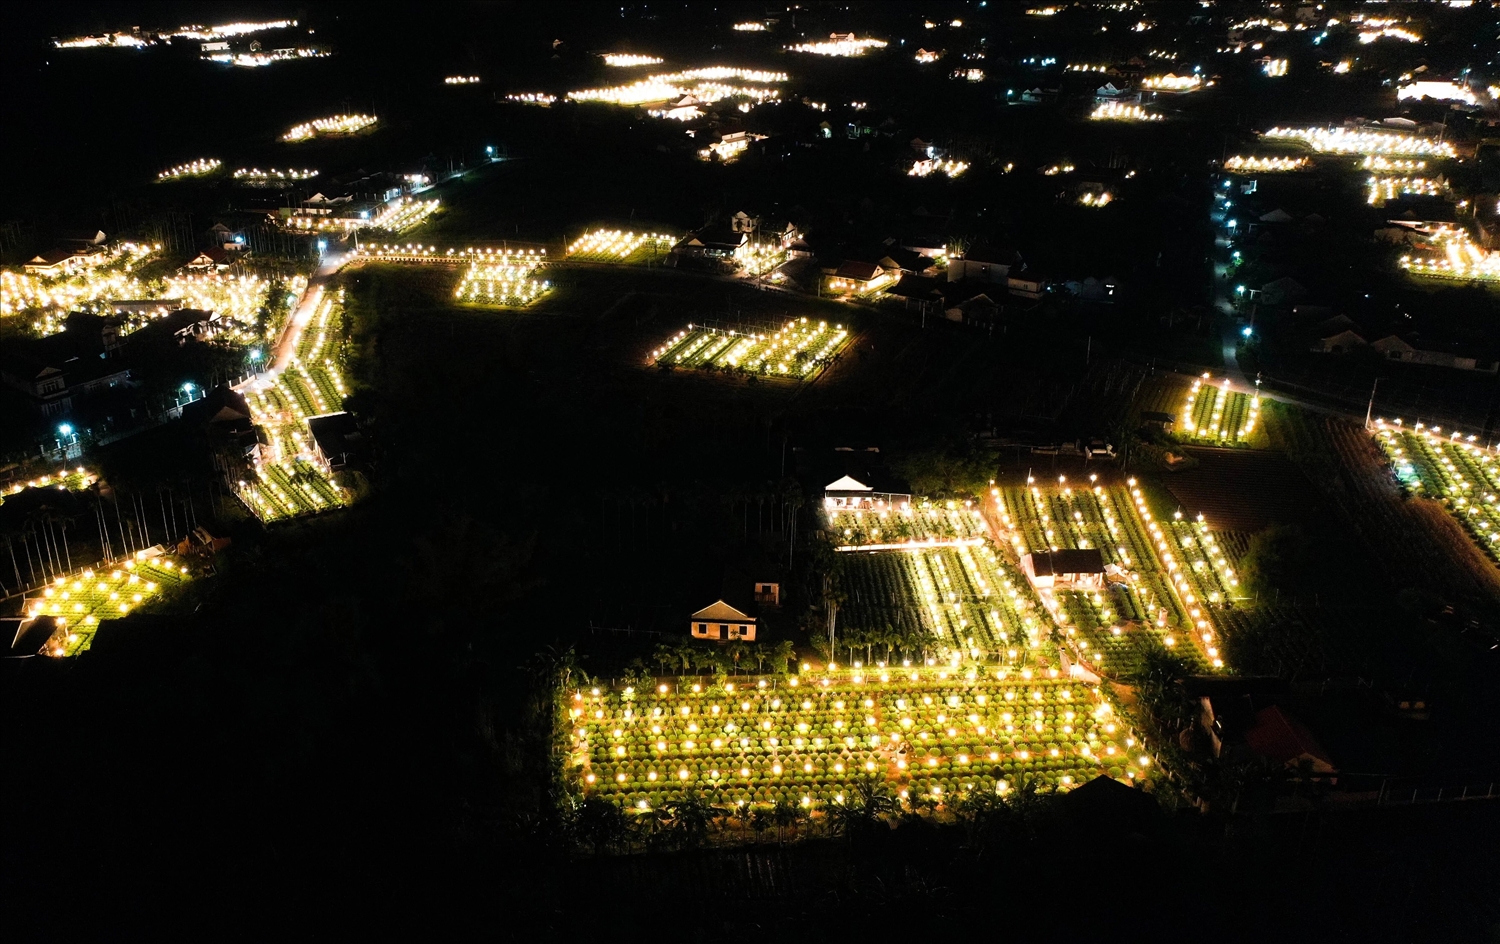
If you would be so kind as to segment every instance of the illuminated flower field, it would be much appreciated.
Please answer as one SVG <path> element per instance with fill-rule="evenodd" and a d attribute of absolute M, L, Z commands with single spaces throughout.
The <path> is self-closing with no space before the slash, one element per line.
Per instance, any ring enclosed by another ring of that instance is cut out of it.
<path fill-rule="evenodd" d="M 726 682 L 722 687 L 684 681 L 647 690 L 596 688 L 572 692 L 568 700 L 570 762 L 567 775 L 585 795 L 606 798 L 636 813 L 654 809 L 692 792 L 719 806 L 770 806 L 785 800 L 816 813 L 848 800 L 857 781 L 871 777 L 886 782 L 902 799 L 918 798 L 941 805 L 973 792 L 1006 792 L 1027 778 L 1065 790 L 1104 773 L 1125 781 L 1142 776 L 1153 762 L 1141 742 L 1092 687 L 1045 670 L 995 668 L 962 670 L 922 665 L 803 673 L 783 680 L 753 679 Z"/>
<path fill-rule="evenodd" d="M 690 325 L 652 353 L 648 363 L 700 369 L 741 370 L 755 374 L 803 379 L 813 375 L 836 357 L 848 339 L 848 331 L 841 325 L 830 326 L 827 322 L 810 322 L 806 317 L 788 322 L 780 331 L 758 333 Z"/>
<path fill-rule="evenodd" d="M 335 295 L 321 298 L 289 364 L 271 384 L 246 394 L 256 424 L 264 429 L 270 440 L 257 459 L 251 479 L 239 481 L 238 494 L 261 520 L 270 522 L 329 510 L 347 504 L 348 497 L 317 459 L 306 423 L 309 418 L 341 410 L 347 389 L 329 343 L 335 318 L 342 314 L 342 289 Z"/>
<path fill-rule="evenodd" d="M 1114 102 L 1107 102 L 1097 106 L 1088 117 L 1092 120 L 1109 120 L 1139 122 L 1157 121 L 1162 120 L 1162 115 L 1150 112 L 1137 105 Z"/>
<path fill-rule="evenodd" d="M 316 137 L 354 134 L 372 127 L 376 124 L 377 120 L 375 116 L 359 114 L 345 114 L 319 119 L 293 126 L 281 139 L 286 142 L 298 142 L 310 140 Z"/>
<path fill-rule="evenodd" d="M 218 171 L 223 163 L 217 159 L 198 159 L 193 161 L 167 169 L 159 173 L 157 178 L 158 182 L 208 176 Z"/>
<path fill-rule="evenodd" d="M 523 307 L 532 303 L 551 290 L 551 282 L 534 276 L 544 260 L 542 256 L 518 252 L 497 254 L 482 261 L 477 259 L 464 270 L 454 297 L 465 304 L 493 307 Z"/>
<path fill-rule="evenodd" d="M 668 234 L 644 233 L 604 229 L 600 228 L 588 233 L 568 245 L 567 257 L 578 261 L 638 264 L 659 259 L 676 244 L 678 238 Z"/>
<path fill-rule="evenodd" d="M 1304 144 L 1318 152 L 1403 158 L 1431 157 L 1440 158 L 1454 158 L 1456 151 L 1451 143 L 1392 132 L 1353 130 L 1342 128 L 1285 128 L 1275 127 L 1265 133 L 1266 139 L 1291 141 Z"/>
<path fill-rule="evenodd" d="M 1500 562 L 1500 507 L 1496 504 L 1500 489 L 1500 461 L 1495 450 L 1477 442 L 1477 437 L 1418 424 L 1408 428 L 1398 420 L 1389 422 L 1381 418 L 1375 423 L 1374 434 L 1402 485 L 1411 492 L 1441 500 L 1448 512 L 1459 521 L 1488 555 Z"/>
<path fill-rule="evenodd" d="M 187 579 L 187 568 L 164 556 L 147 557 L 142 554 L 133 558 L 57 578 L 39 593 L 27 598 L 26 611 L 29 616 L 53 616 L 59 624 L 59 632 L 48 645 L 50 654 L 57 656 L 73 656 L 89 648 L 101 620 L 122 617 L 164 591 Z"/>
<path fill-rule="evenodd" d="M 1002 524 L 1016 556 L 1038 549 L 1099 549 L 1108 575 L 1105 589 L 1045 589 L 1040 593 L 1047 612 L 1086 663 L 1104 674 L 1134 673 L 1141 666 L 1143 636 L 1168 647 L 1202 670 L 1222 668 L 1212 607 L 1239 595 L 1237 578 L 1203 522 L 1174 518 L 1165 528 L 1153 515 L 1133 478 L 1124 486 L 1071 486 L 1065 483 L 1006 488 L 996 499 Z"/>
<path fill-rule="evenodd" d="M 1249 441 L 1258 423 L 1260 402 L 1258 395 L 1230 390 L 1228 378 L 1216 385 L 1207 373 L 1195 380 L 1187 395 L 1182 411 L 1186 419 L 1179 431 L 1183 436 L 1196 441 L 1220 443 L 1241 443 Z"/>
<path fill-rule="evenodd" d="M 1311 161 L 1305 157 L 1264 157 L 1235 155 L 1228 158 L 1223 165 L 1227 171 L 1242 173 L 1265 173 L 1292 172 L 1311 168 Z"/>

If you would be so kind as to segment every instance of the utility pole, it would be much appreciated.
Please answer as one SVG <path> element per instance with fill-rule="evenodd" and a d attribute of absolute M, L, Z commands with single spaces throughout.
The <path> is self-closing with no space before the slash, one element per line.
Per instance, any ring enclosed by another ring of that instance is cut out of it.
<path fill-rule="evenodd" d="M 1378 387 L 1379 378 L 1377 377 L 1372 386 L 1372 390 L 1367 408 L 1367 413 L 1365 421 L 1365 427 L 1368 432 L 1371 423 L 1373 408 L 1373 403 Z"/>

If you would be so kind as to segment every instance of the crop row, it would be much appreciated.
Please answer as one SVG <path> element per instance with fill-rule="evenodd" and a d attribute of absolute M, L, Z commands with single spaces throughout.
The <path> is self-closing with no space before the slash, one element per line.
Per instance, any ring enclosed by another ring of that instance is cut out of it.
<path fill-rule="evenodd" d="M 1376 428 L 1376 438 L 1395 469 L 1398 478 L 1408 490 L 1440 499 L 1448 511 L 1492 558 L 1500 560 L 1500 504 L 1496 501 L 1500 486 L 1500 471 L 1493 451 L 1454 434 L 1444 437 L 1439 429 L 1424 429 L 1420 424 L 1411 429 L 1381 421 Z"/>
<path fill-rule="evenodd" d="M 848 341 L 848 331 L 841 325 L 830 325 L 826 322 L 810 322 L 806 317 L 788 322 L 780 331 L 773 333 L 719 329 L 692 325 L 675 335 L 653 352 L 649 362 L 685 368 L 742 370 L 753 374 L 799 378 L 813 374 L 818 367 L 831 361 Z"/>
<path fill-rule="evenodd" d="M 693 789 L 730 802 L 769 803 L 785 798 L 837 803 L 858 778 L 876 776 L 905 791 L 915 790 L 942 798 L 1028 776 L 1065 787 L 1105 772 L 1128 780 L 1150 764 L 1136 738 L 1090 687 L 1068 680 L 999 670 L 986 674 L 892 668 L 829 680 L 829 685 L 687 692 L 575 692 L 569 706 L 569 743 L 581 790 L 641 809 L 654 807 Z"/>
<path fill-rule="evenodd" d="M 982 512 L 969 501 L 940 504 L 924 501 L 913 507 L 909 504 L 892 509 L 839 511 L 828 515 L 829 526 L 837 543 L 844 546 L 917 542 L 929 540 L 946 541 L 984 537 L 988 532 Z"/>
<path fill-rule="evenodd" d="M 1195 380 L 1186 397 L 1182 413 L 1188 418 L 1179 431 L 1186 437 L 1202 441 L 1237 443 L 1247 441 L 1256 427 L 1259 417 L 1259 395 L 1230 390 L 1227 378 L 1218 385 L 1208 383 L 1206 373 L 1203 379 Z"/>

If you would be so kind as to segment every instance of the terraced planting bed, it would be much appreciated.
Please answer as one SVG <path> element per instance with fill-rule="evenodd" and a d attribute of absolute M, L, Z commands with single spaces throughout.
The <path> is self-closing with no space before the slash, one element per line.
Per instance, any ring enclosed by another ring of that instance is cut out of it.
<path fill-rule="evenodd" d="M 256 424 L 263 428 L 271 441 L 263 450 L 252 475 L 238 482 L 237 494 L 260 519 L 267 522 L 325 511 L 345 505 L 348 498 L 317 459 L 307 419 L 341 410 L 346 388 L 331 347 L 332 329 L 342 310 L 342 289 L 337 294 L 323 297 L 304 331 L 289 364 L 268 387 L 246 394 Z"/>
<path fill-rule="evenodd" d="M 121 617 L 150 602 L 153 597 L 187 579 L 187 568 L 168 556 L 130 558 L 97 568 L 89 568 L 71 575 L 58 577 L 38 594 L 28 598 L 25 604 L 26 613 L 32 617 L 45 615 L 57 618 L 60 632 L 51 645 L 54 655 L 74 656 L 90 647 L 101 620 Z"/>
<path fill-rule="evenodd" d="M 651 353 L 648 364 L 697 369 L 737 371 L 758 376 L 807 379 L 835 358 L 848 341 L 849 333 L 844 327 L 802 317 L 788 322 L 780 330 L 759 332 L 728 330 L 691 324 Z"/>
<path fill-rule="evenodd" d="M 1398 480 L 1408 492 L 1436 498 L 1491 558 L 1500 561 L 1500 505 L 1496 502 L 1500 489 L 1500 470 L 1495 450 L 1478 444 L 1475 436 L 1464 437 L 1456 432 L 1445 433 L 1439 428 L 1426 428 L 1421 423 L 1409 428 L 1398 422 L 1387 422 L 1383 419 L 1375 422 L 1374 437 L 1391 464 Z"/>
<path fill-rule="evenodd" d="M 1177 427 L 1177 433 L 1190 440 L 1220 444 L 1237 444 L 1248 443 L 1254 433 L 1259 420 L 1260 401 L 1258 395 L 1230 390 L 1228 379 L 1215 383 L 1206 372 L 1201 379 L 1195 380 L 1184 401 Z"/>
<path fill-rule="evenodd" d="M 1065 790 L 1104 773 L 1126 782 L 1144 775 L 1152 762 L 1141 743 L 1092 686 L 1058 676 L 1057 670 L 969 669 L 894 666 L 713 685 L 685 680 L 648 689 L 602 687 L 568 694 L 568 778 L 583 795 L 602 797 L 641 814 L 693 792 L 722 807 L 767 806 L 786 800 L 816 812 L 845 801 L 862 778 L 885 780 L 903 799 L 924 798 L 942 805 L 973 792 L 1006 792 L 1027 778 Z"/>

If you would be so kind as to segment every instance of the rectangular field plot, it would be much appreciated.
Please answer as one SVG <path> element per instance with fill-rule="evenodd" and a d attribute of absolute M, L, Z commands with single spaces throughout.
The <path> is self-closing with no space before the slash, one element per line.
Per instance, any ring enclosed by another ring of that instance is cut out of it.
<path fill-rule="evenodd" d="M 914 507 L 910 504 L 886 510 L 866 511 L 861 510 L 831 512 L 827 522 L 839 549 L 921 543 L 949 543 L 957 541 L 978 542 L 989 533 L 982 512 L 971 503 L 919 501 Z"/>
<path fill-rule="evenodd" d="M 1140 669 L 1148 639 L 1172 649 L 1199 669 L 1222 668 L 1210 607 L 1227 599 L 1227 590 L 1215 583 L 1229 566 L 1201 522 L 1171 522 L 1165 530 L 1148 509 L 1132 479 L 1127 486 L 1070 488 L 1064 485 L 1009 487 L 996 496 L 999 516 L 1017 556 L 1037 551 L 1098 549 L 1106 572 L 1096 585 L 1058 585 L 1041 591 L 1043 604 L 1083 660 L 1103 675 L 1133 674 Z M 1199 556 L 1212 573 L 1198 574 Z"/>
<path fill-rule="evenodd" d="M 1006 792 L 1027 777 L 1065 790 L 1104 773 L 1127 782 L 1142 774 L 1149 762 L 1140 742 L 1090 685 L 1050 674 L 992 668 L 985 671 L 895 667 L 782 680 L 737 680 L 722 687 L 685 683 L 643 691 L 596 689 L 568 694 L 571 753 L 568 776 L 585 795 L 601 797 L 641 814 L 693 792 L 716 805 L 770 806 L 785 800 L 817 813 L 850 797 L 857 782 L 867 778 L 882 779 L 904 798 L 924 798 L 943 805 L 972 792 Z"/>
<path fill-rule="evenodd" d="M 1397 478 L 1407 491 L 1440 500 L 1448 512 L 1463 525 L 1479 546 L 1492 558 L 1500 562 L 1500 506 L 1496 502 L 1500 489 L 1500 473 L 1495 450 L 1476 444 L 1474 436 L 1464 437 L 1454 432 L 1445 435 L 1440 428 L 1425 428 L 1420 423 L 1409 429 L 1399 423 L 1378 420 L 1375 426 L 1375 437 L 1391 463 Z"/>
<path fill-rule="evenodd" d="M 474 262 L 465 269 L 455 292 L 455 298 L 461 303 L 474 306 L 509 308 L 524 307 L 531 304 L 551 290 L 551 281 L 537 277 L 538 263 L 530 261 L 523 261 L 518 257 L 514 262 L 508 261 L 502 263 Z"/>
<path fill-rule="evenodd" d="M 1184 402 L 1177 428 L 1180 435 L 1190 440 L 1223 444 L 1247 443 L 1258 425 L 1260 403 L 1258 395 L 1230 390 L 1228 379 L 1216 383 L 1206 374 L 1193 383 Z"/>
<path fill-rule="evenodd" d="M 752 375 L 804 379 L 814 376 L 820 368 L 833 361 L 847 342 L 849 333 L 844 327 L 802 317 L 788 322 L 780 330 L 761 332 L 723 329 L 691 324 L 651 353 L 648 364 L 696 369 L 733 371 Z"/>
<path fill-rule="evenodd" d="M 618 230 L 598 229 L 586 234 L 568 246 L 567 256 L 570 260 L 586 262 L 602 262 L 622 264 L 642 264 L 661 261 L 677 242 L 677 237 L 665 234 L 625 232 Z"/>
<path fill-rule="evenodd" d="M 840 645 L 871 652 L 881 658 L 899 653 L 903 658 L 974 659 L 1017 665 L 1047 654 L 1053 622 L 1026 578 L 985 540 L 974 546 L 920 546 L 912 550 L 849 553 L 844 561 L 839 585 L 847 599 L 839 610 Z"/>

